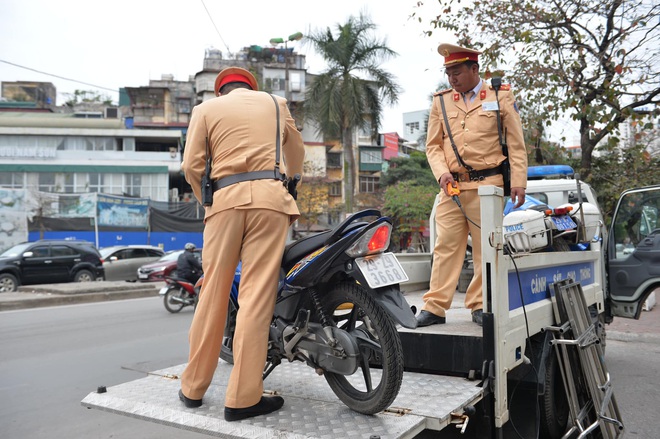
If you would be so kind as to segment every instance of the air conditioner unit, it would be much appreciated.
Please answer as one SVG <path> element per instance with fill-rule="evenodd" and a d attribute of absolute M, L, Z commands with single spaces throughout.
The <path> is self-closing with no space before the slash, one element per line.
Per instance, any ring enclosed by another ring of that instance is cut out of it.
<path fill-rule="evenodd" d="M 114 119 L 118 118 L 118 108 L 116 107 L 106 107 L 105 110 L 104 117 L 107 119 Z"/>

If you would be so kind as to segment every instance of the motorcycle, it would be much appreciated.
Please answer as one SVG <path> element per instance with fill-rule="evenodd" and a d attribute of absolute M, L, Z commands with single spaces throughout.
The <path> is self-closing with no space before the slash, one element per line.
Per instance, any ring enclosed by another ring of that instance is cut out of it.
<path fill-rule="evenodd" d="M 164 307 L 171 313 L 177 313 L 187 306 L 193 306 L 193 310 L 196 307 L 202 283 L 202 277 L 194 284 L 186 280 L 169 276 L 164 278 L 167 285 L 159 290 L 159 295 L 163 296 Z"/>
<path fill-rule="evenodd" d="M 416 328 L 417 322 L 413 311 L 400 290 L 399 284 L 409 279 L 393 253 L 388 252 L 392 227 L 391 220 L 376 210 L 364 210 L 349 217 L 333 230 L 306 237 L 287 246 L 283 255 L 276 304 L 270 328 L 267 360 L 263 376 L 264 380 L 283 360 L 304 362 L 319 374 L 323 374 L 329 386 L 339 399 L 354 411 L 365 414 L 375 414 L 390 406 L 398 394 L 403 377 L 404 365 L 402 345 L 396 328 L 397 323 L 407 328 Z M 233 365 L 232 343 L 239 309 L 240 271 L 238 267 L 230 296 L 220 358 Z M 365 217 L 377 217 L 375 221 L 365 222 Z"/>

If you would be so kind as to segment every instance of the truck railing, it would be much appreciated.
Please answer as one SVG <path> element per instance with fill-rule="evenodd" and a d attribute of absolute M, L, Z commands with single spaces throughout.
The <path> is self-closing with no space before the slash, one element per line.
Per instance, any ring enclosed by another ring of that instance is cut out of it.
<path fill-rule="evenodd" d="M 550 293 L 552 283 L 569 277 L 581 283 L 588 306 L 595 304 L 601 313 L 604 305 L 602 268 L 600 254 L 600 242 L 591 243 L 587 250 L 578 251 L 542 252 L 511 256 L 506 254 L 502 227 L 503 215 L 494 213 L 503 211 L 505 201 L 502 189 L 495 186 L 481 186 L 479 191 L 481 206 L 482 262 L 485 319 L 484 324 L 484 347 L 488 388 L 492 391 L 494 424 L 496 428 L 501 428 L 509 419 L 507 392 L 507 373 L 526 362 L 531 355 L 527 351 L 527 339 L 555 324 L 555 320 Z M 487 358 L 489 352 L 493 358 Z"/>

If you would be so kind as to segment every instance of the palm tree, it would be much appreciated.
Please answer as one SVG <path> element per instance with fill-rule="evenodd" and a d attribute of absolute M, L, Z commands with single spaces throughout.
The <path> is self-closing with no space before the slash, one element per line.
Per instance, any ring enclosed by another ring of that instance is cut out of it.
<path fill-rule="evenodd" d="M 340 139 L 343 147 L 344 160 L 348 168 L 346 176 L 345 195 L 347 212 L 352 212 L 356 172 L 353 151 L 353 134 L 355 129 L 368 130 L 374 140 L 377 136 L 383 108 L 381 100 L 385 100 L 390 104 L 396 103 L 401 88 L 394 82 L 395 76 L 379 67 L 383 61 L 398 54 L 385 45 L 385 41 L 377 40 L 370 32 L 377 27 L 368 18 L 361 14 L 358 18 L 351 16 L 345 24 L 336 24 L 336 36 L 330 28 L 310 32 L 306 39 L 327 62 L 328 68 L 317 76 L 312 82 L 306 94 L 305 113 L 318 125 L 318 133 L 328 139 Z"/>

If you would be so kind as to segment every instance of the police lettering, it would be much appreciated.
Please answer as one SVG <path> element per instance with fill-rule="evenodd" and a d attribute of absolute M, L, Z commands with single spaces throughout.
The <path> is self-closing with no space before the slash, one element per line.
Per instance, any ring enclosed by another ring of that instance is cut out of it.
<path fill-rule="evenodd" d="M 524 229 L 522 223 L 517 224 L 504 226 L 505 230 L 505 232 L 509 232 L 507 233 L 518 231 L 523 231 Z"/>

